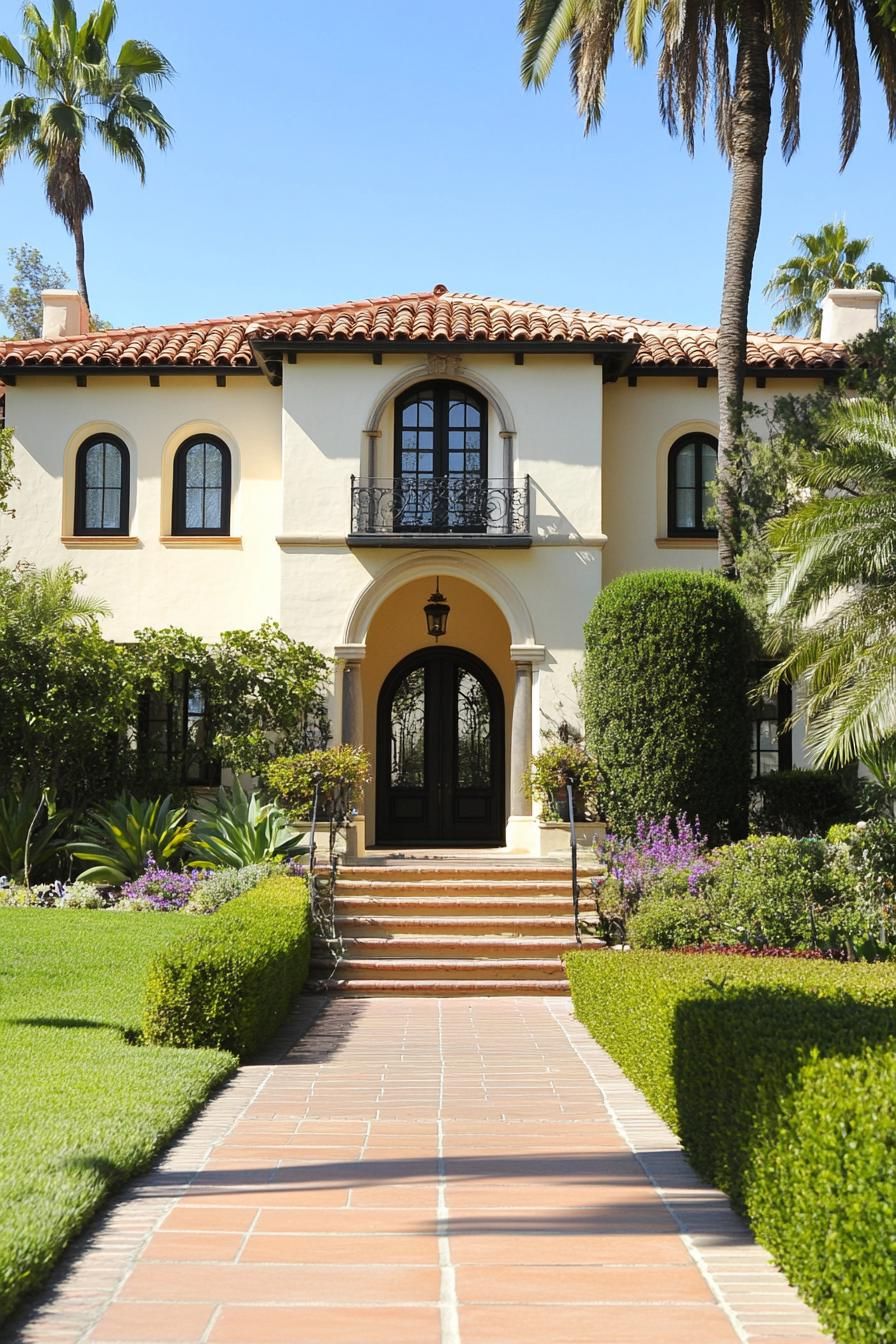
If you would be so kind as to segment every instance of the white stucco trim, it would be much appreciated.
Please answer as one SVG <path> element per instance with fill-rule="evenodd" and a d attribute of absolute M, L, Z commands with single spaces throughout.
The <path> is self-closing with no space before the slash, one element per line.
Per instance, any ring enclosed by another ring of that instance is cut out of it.
<path fill-rule="evenodd" d="M 447 377 L 451 380 L 467 384 L 481 392 L 495 409 L 500 423 L 501 436 L 517 434 L 510 405 L 497 387 L 479 372 L 461 364 L 457 369 L 443 375 L 433 373 L 430 364 L 424 363 L 403 372 L 389 382 L 379 394 L 364 424 L 363 435 L 369 435 L 379 431 L 382 418 L 387 409 L 399 394 L 416 383 L 430 381 L 435 377 Z"/>
<path fill-rule="evenodd" d="M 115 436 L 123 442 L 129 454 L 129 480 L 128 523 L 129 531 L 133 529 L 138 475 L 136 442 L 131 434 L 119 423 L 111 420 L 99 419 L 86 422 L 71 434 L 64 449 L 63 468 L 62 513 L 60 531 L 61 537 L 71 537 L 74 533 L 75 491 L 75 469 L 78 450 L 88 437 L 105 433 Z"/>
<path fill-rule="evenodd" d="M 478 587 L 491 597 L 508 622 L 513 646 L 536 645 L 534 624 L 528 607 L 516 586 L 499 570 L 475 554 L 467 551 L 410 554 L 397 560 L 369 583 L 356 601 L 348 617 L 340 644 L 345 645 L 365 645 L 370 624 L 378 608 L 385 599 L 409 582 L 435 574 L 464 580 Z"/>
<path fill-rule="evenodd" d="M 657 445 L 656 476 L 657 527 L 656 539 L 668 539 L 668 459 L 670 450 L 678 439 L 690 433 L 705 433 L 719 439 L 719 423 L 704 419 L 690 418 L 681 421 L 664 432 Z"/>
<path fill-rule="evenodd" d="M 220 422 L 206 419 L 197 419 L 185 422 L 170 434 L 163 445 L 161 460 L 160 501 L 160 537 L 170 538 L 172 530 L 173 481 L 173 462 L 178 449 L 187 438 L 205 433 L 221 439 L 230 451 L 231 469 L 230 535 L 239 536 L 239 488 L 241 476 L 241 463 L 238 443 L 232 431 Z"/>

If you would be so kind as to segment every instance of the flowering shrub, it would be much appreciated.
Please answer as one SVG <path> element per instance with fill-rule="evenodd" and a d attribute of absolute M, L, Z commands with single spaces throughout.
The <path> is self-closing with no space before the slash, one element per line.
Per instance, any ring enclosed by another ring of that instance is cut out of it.
<path fill-rule="evenodd" d="M 133 908 L 150 908 L 157 911 L 168 911 L 182 909 L 190 901 L 200 884 L 209 879 L 203 870 L 191 870 L 177 872 L 159 867 L 153 855 L 149 853 L 146 858 L 144 871 L 135 879 L 121 885 L 121 895 L 124 901 L 142 903 Z"/>
<path fill-rule="evenodd" d="M 693 895 L 703 876 L 710 871 L 712 864 L 706 852 L 706 839 L 701 832 L 699 818 L 693 825 L 683 812 L 675 818 L 665 817 L 656 823 L 638 818 L 634 839 L 623 840 L 608 835 L 599 856 L 607 865 L 609 875 L 619 883 L 627 900 L 632 907 L 670 870 L 686 875 L 687 888 Z"/>

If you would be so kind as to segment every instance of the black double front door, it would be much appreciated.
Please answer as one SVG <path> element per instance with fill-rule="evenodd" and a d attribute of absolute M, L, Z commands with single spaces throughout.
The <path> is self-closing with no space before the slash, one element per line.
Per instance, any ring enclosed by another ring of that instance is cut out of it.
<path fill-rule="evenodd" d="M 412 654 L 395 667 L 383 685 L 378 708 L 377 772 L 377 844 L 393 846 L 460 845 L 498 845 L 504 840 L 504 702 L 498 680 L 481 660 L 454 647 L 434 648 Z"/>

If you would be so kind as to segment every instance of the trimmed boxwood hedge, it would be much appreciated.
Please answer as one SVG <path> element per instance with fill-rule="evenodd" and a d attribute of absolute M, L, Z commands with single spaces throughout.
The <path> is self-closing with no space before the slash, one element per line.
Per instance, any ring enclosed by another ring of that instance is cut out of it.
<path fill-rule="evenodd" d="M 186 1047 L 210 1047 L 229 1050 L 244 1058 L 260 1047 L 286 1015 L 307 977 L 311 938 L 310 906 L 305 881 L 276 874 L 225 905 L 214 915 L 198 921 L 189 935 L 164 950 L 150 965 L 146 981 L 142 1023 L 143 1037 L 150 1044 Z"/>
<path fill-rule="evenodd" d="M 628 573 L 608 585 L 598 597 L 585 626 L 586 655 L 582 689 L 587 744 L 597 762 L 606 787 L 606 803 L 612 830 L 630 835 L 640 817 L 655 820 L 685 812 L 692 821 L 699 817 L 703 830 L 715 840 L 723 834 L 734 839 L 745 833 L 750 779 L 749 749 L 751 725 L 748 672 L 752 646 L 750 620 L 734 586 L 716 575 L 675 571 Z"/>
<path fill-rule="evenodd" d="M 570 954 L 567 968 L 577 1015 L 678 1133 L 697 1170 L 730 1195 L 755 1232 L 841 1344 L 890 1344 L 896 1337 L 896 1053 L 896 967 L 649 952 Z"/>

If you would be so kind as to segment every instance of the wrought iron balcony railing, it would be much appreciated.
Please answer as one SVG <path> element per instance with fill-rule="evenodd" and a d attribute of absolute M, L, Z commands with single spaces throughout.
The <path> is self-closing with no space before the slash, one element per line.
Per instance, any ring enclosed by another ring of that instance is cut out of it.
<path fill-rule="evenodd" d="M 357 545 L 409 544 L 525 546 L 531 544 L 529 508 L 530 484 L 528 475 L 520 481 L 502 479 L 486 479 L 458 474 L 445 476 L 412 475 L 390 478 L 352 478 L 350 542 Z"/>

